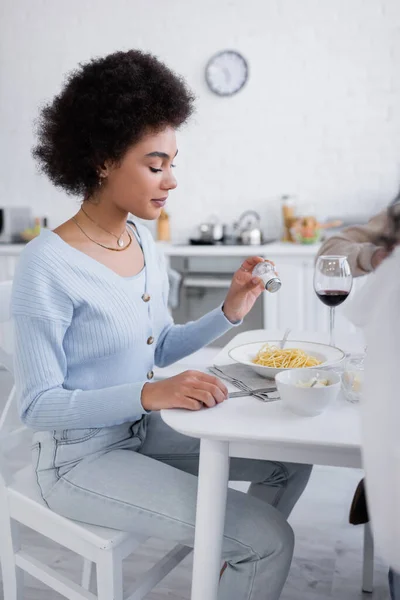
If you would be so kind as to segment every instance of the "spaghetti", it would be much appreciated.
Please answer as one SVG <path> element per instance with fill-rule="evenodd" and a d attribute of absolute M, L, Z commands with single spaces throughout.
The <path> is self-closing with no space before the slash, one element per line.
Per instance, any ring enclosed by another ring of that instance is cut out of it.
<path fill-rule="evenodd" d="M 298 368 L 312 367 L 320 365 L 322 361 L 319 360 L 313 356 L 308 355 L 307 353 L 300 349 L 296 348 L 280 349 L 267 343 L 259 350 L 255 358 L 252 362 L 258 365 L 275 368 L 287 368 L 291 369 Z"/>

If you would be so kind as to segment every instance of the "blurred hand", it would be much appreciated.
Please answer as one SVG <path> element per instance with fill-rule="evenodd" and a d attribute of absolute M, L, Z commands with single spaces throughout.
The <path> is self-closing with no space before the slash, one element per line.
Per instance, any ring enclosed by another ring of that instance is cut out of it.
<path fill-rule="evenodd" d="M 378 248 L 374 253 L 372 256 L 371 260 L 371 264 L 374 270 L 382 263 L 384 259 L 388 257 L 391 253 L 391 251 L 389 251 L 384 248 Z"/>
<path fill-rule="evenodd" d="M 246 316 L 253 306 L 256 300 L 265 289 L 263 282 L 260 278 L 253 278 L 252 271 L 256 264 L 265 260 L 260 257 L 251 257 L 247 259 L 235 273 L 223 306 L 223 311 L 226 317 L 232 322 L 240 321 Z"/>
<path fill-rule="evenodd" d="M 151 383 L 146 383 L 142 390 L 141 402 L 144 409 L 150 411 L 156 411 L 169 408 L 184 408 L 190 410 L 198 410 L 204 406 L 210 408 L 224 401 L 228 396 L 228 391 L 226 387 L 218 378 L 198 371 L 189 370 L 180 374 L 162 381 Z"/>

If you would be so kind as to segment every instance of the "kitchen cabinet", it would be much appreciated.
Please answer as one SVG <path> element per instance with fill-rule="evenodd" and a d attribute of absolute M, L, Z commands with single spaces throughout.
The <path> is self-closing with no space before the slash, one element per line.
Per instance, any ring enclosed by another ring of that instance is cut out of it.
<path fill-rule="evenodd" d="M 230 278 L 246 256 L 257 255 L 273 260 L 282 282 L 281 290 L 275 294 L 265 293 L 261 296 L 262 305 L 261 318 L 259 326 L 268 329 L 284 329 L 289 326 L 294 329 L 325 332 L 328 340 L 329 324 L 329 310 L 316 296 L 313 286 L 314 265 L 315 257 L 318 251 L 319 245 L 306 246 L 284 243 L 272 243 L 259 246 L 196 246 L 164 244 L 160 246 L 172 267 L 181 272 L 185 261 L 190 260 L 190 269 L 201 272 L 204 277 L 211 277 L 220 271 L 222 261 L 226 266 L 222 269 L 225 279 L 229 274 Z M 355 329 L 345 316 L 344 306 L 336 308 L 336 331 L 353 332 Z M 359 278 L 354 281 L 352 294 L 364 283 L 365 278 Z M 249 330 L 254 328 L 255 318 L 248 318 L 244 323 L 245 329 L 247 320 Z"/>
<path fill-rule="evenodd" d="M 24 245 L 15 245 L 11 244 L 9 245 L 0 245 L 0 281 L 5 281 L 13 278 L 14 271 L 21 251 Z"/>
<path fill-rule="evenodd" d="M 232 280 L 232 275 L 243 260 L 243 257 L 221 256 L 169 256 L 170 267 L 179 272 L 181 277 L 178 306 L 171 309 L 174 320 L 177 324 L 182 324 L 199 319 L 203 315 L 215 308 L 222 305 L 224 301 Z M 245 331 L 264 328 L 263 312 L 263 298 L 259 297 L 252 309 L 241 324 L 231 329 L 212 343 L 212 345 L 222 347 L 238 334 Z"/>
<path fill-rule="evenodd" d="M 313 289 L 314 260 L 319 246 L 305 246 L 281 243 L 275 243 L 258 246 L 200 246 L 178 245 L 162 242 L 157 242 L 160 252 L 163 252 L 169 264 L 179 271 L 189 261 L 189 271 L 201 272 L 203 279 L 221 280 L 221 272 L 228 280 L 227 285 L 220 285 L 222 298 L 226 292 L 230 278 L 246 256 L 258 255 L 274 261 L 282 283 L 280 291 L 275 294 L 265 293 L 263 294 L 253 317 L 248 317 L 242 327 L 251 329 L 262 327 L 270 329 L 284 329 L 289 326 L 294 329 L 326 332 L 328 340 L 329 320 L 328 309 L 318 300 Z M 12 278 L 23 245 L 5 245 L 0 247 L 0 281 Z M 336 308 L 336 330 L 348 332 L 355 330 L 343 314 L 344 306 Z M 361 286 L 365 278 L 360 278 L 354 282 L 353 291 Z M 191 286 L 181 286 L 181 295 Z"/>

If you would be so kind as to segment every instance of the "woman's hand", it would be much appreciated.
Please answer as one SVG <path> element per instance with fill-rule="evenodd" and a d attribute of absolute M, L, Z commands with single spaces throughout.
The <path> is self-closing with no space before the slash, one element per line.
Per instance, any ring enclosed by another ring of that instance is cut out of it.
<path fill-rule="evenodd" d="M 251 257 L 247 259 L 235 273 L 233 277 L 232 282 L 223 305 L 223 311 L 228 320 L 232 322 L 240 321 L 250 311 L 259 295 L 264 291 L 264 284 L 260 278 L 253 278 L 252 271 L 257 263 L 264 262 L 265 259 L 258 257 Z"/>
<path fill-rule="evenodd" d="M 388 250 L 382 247 L 379 247 L 374 253 L 371 258 L 371 264 L 374 271 L 391 253 L 391 250 Z"/>
<path fill-rule="evenodd" d="M 143 386 L 141 400 L 143 408 L 148 411 L 155 411 L 168 408 L 184 408 L 190 410 L 198 410 L 204 406 L 209 408 L 224 401 L 228 396 L 228 391 L 225 385 L 216 377 L 197 371 L 189 370 L 170 378 L 157 382 L 151 383 L 147 383 Z"/>

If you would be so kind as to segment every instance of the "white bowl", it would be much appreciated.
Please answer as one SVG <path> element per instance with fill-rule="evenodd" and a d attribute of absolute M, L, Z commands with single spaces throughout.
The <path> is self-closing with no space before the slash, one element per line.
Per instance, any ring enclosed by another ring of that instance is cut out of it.
<path fill-rule="evenodd" d="M 277 388 L 279 392 L 282 404 L 298 415 L 305 416 L 315 416 L 321 414 L 326 408 L 330 404 L 336 399 L 340 391 L 341 383 L 341 378 L 337 373 L 313 369 L 312 374 L 308 368 L 300 369 L 286 370 L 276 375 L 276 380 Z M 328 379 L 329 385 L 325 387 L 315 387 L 311 388 L 297 387 L 297 382 L 308 382 L 312 377 L 317 377 L 321 379 Z"/>
<path fill-rule="evenodd" d="M 278 346 L 281 340 L 266 340 L 264 341 L 245 344 L 235 347 L 229 351 L 229 355 L 234 361 L 248 366 L 264 378 L 274 378 L 279 372 L 293 370 L 291 369 L 286 369 L 269 367 L 255 364 L 252 362 L 263 345 L 267 344 Z M 298 348 L 321 361 L 323 363 L 315 367 L 308 367 L 308 369 L 317 369 L 339 364 L 345 357 L 345 353 L 338 348 L 324 344 L 312 342 L 291 340 L 285 344 L 285 349 L 290 348 Z"/>

